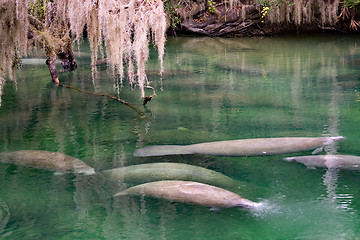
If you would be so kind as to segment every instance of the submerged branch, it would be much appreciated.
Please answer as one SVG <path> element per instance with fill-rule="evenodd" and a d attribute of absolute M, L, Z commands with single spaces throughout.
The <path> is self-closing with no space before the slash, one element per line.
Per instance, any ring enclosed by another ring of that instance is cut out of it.
<path fill-rule="evenodd" d="M 151 101 L 151 100 L 155 95 L 156 97 L 155 89 L 153 87 L 149 86 L 145 86 L 145 88 L 148 88 L 153 90 L 153 94 L 147 97 L 143 97 L 143 104 L 144 106 L 148 103 L 147 102 Z"/>
<path fill-rule="evenodd" d="M 59 83 L 56 85 L 63 87 L 76 90 L 87 94 L 98 96 L 102 96 L 107 97 L 114 100 L 119 102 L 131 108 L 141 116 L 141 118 L 145 118 L 146 116 L 146 114 L 141 111 L 141 110 L 124 100 L 116 97 L 109 94 L 105 94 L 90 92 L 76 87 L 67 85 L 60 83 Z"/>

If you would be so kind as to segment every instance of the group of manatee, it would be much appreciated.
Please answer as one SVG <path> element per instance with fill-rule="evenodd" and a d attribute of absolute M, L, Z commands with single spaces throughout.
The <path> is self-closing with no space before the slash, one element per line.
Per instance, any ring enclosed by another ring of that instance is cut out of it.
<path fill-rule="evenodd" d="M 36 150 L 21 150 L 23 151 L 6 152 L 0 153 L 0 162 L 50 170 L 60 173 L 70 173 L 90 175 L 95 174 L 100 174 L 111 181 L 118 182 L 133 182 L 142 183 L 115 194 L 114 197 L 140 195 L 207 207 L 214 209 L 237 207 L 252 209 L 263 205 L 242 197 L 236 193 L 223 189 L 234 184 L 236 180 L 215 171 L 197 166 L 180 163 L 163 162 L 142 164 L 105 170 L 98 173 L 83 161 L 61 153 Z M 136 150 L 134 155 L 138 157 L 173 155 L 196 154 L 226 156 L 260 156 L 301 152 L 320 148 L 345 138 L 338 136 L 336 137 L 293 137 L 271 138 L 261 138 L 211 142 L 188 145 L 163 145 L 149 146 Z M 359 169 L 360 157 L 347 155 L 310 155 L 284 158 L 285 161 L 301 163 L 309 167 L 318 167 L 352 169 Z"/>

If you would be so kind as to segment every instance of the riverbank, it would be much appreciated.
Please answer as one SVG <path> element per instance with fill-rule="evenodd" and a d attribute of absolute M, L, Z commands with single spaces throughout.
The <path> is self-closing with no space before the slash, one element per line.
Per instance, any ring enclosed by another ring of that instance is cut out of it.
<path fill-rule="evenodd" d="M 360 19 L 355 7 L 352 8 L 346 7 L 338 1 L 330 0 L 331 1 L 319 0 L 314 1 L 304 0 L 296 0 L 291 4 L 284 1 L 279 1 L 277 5 L 262 5 L 253 1 L 234 3 L 231 6 L 223 1 L 206 1 L 188 2 L 185 4 L 167 7 L 168 15 L 172 26 L 169 31 L 169 34 L 202 35 L 214 37 L 222 37 L 235 36 L 239 37 L 279 35 L 280 34 L 332 32 L 347 33 L 359 32 L 360 28 Z"/>

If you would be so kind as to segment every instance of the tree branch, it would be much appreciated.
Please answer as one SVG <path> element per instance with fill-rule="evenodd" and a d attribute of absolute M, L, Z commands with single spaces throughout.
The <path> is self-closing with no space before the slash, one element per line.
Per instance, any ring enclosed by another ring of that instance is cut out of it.
<path fill-rule="evenodd" d="M 153 94 L 147 97 L 144 97 L 143 100 L 143 104 L 144 106 L 148 103 L 147 102 L 151 101 L 151 100 L 155 95 L 156 97 L 155 89 L 153 87 L 149 86 L 145 86 L 145 88 L 149 88 L 153 90 Z"/>

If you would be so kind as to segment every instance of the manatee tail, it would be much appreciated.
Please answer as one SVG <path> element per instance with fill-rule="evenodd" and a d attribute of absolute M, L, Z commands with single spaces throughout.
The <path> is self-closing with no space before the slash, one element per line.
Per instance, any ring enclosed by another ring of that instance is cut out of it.
<path fill-rule="evenodd" d="M 323 146 L 321 146 L 313 150 L 312 154 L 315 155 L 320 154 L 323 150 L 324 152 L 325 146 L 327 146 L 333 144 L 335 142 L 345 139 L 345 137 L 341 136 L 338 136 L 334 137 L 323 137 L 327 140 L 325 142 L 324 140 Z"/>
<path fill-rule="evenodd" d="M 193 152 L 188 149 L 186 145 L 182 146 L 183 145 L 155 145 L 153 146 L 149 146 L 139 149 L 135 150 L 134 156 L 141 157 L 157 156 L 172 155 L 189 154 L 193 154 Z"/>
<path fill-rule="evenodd" d="M 85 175 L 91 175 L 96 174 L 96 173 L 94 169 L 90 167 L 90 168 L 79 171 L 79 173 L 81 173 Z"/>

